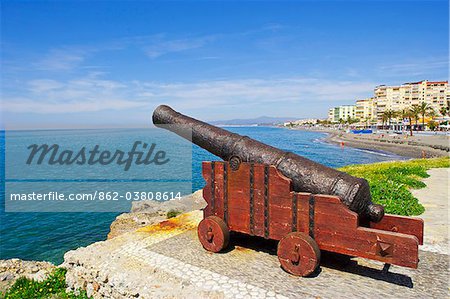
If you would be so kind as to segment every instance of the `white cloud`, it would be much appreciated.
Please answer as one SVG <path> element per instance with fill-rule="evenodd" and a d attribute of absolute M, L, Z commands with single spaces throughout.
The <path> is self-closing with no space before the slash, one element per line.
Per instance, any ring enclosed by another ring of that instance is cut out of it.
<path fill-rule="evenodd" d="M 38 79 L 36 80 L 32 80 L 28 82 L 29 88 L 31 92 L 35 93 L 39 93 L 46 92 L 60 88 L 64 86 L 63 84 L 55 80 L 49 79 Z"/>
<path fill-rule="evenodd" d="M 69 102 L 59 102 L 57 103 L 44 100 L 40 101 L 33 100 L 26 98 L 12 98 L 6 103 L 4 103 L 4 111 L 20 113 L 29 112 L 43 114 L 61 114 L 72 113 L 95 112 L 107 110 L 121 110 L 146 106 L 141 102 L 135 102 L 121 99 L 105 98 L 93 100 L 89 99 L 85 100 Z M 84 118 L 82 121 L 87 121 Z"/>
<path fill-rule="evenodd" d="M 379 69 L 387 74 L 403 75 L 405 77 L 412 75 L 419 75 L 427 73 L 430 71 L 440 69 L 448 69 L 449 64 L 449 60 L 445 58 L 436 58 L 432 59 L 418 59 L 413 62 L 409 63 L 402 63 L 386 65 L 381 66 Z"/>
<path fill-rule="evenodd" d="M 244 106 L 252 103 L 256 104 L 261 103 L 283 103 L 298 102 L 314 100 L 327 101 L 332 101 L 352 100 L 358 97 L 363 96 L 372 91 L 375 84 L 371 82 L 327 81 L 318 79 L 300 78 L 284 78 L 271 80 L 267 79 L 225 80 L 217 81 L 212 81 L 193 83 L 178 83 L 170 84 L 148 83 L 140 83 L 141 96 L 147 96 L 154 99 L 166 99 L 180 104 L 189 103 L 190 107 L 203 105 L 205 103 L 210 103 L 219 106 L 227 106 L 234 105 Z"/>
<path fill-rule="evenodd" d="M 332 102 L 352 101 L 359 97 L 370 95 L 376 83 L 371 82 L 335 81 L 306 78 L 254 79 L 206 81 L 191 83 L 169 83 L 134 81 L 130 82 L 123 82 L 101 79 L 99 74 L 94 73 L 85 77 L 66 81 L 59 81 L 47 79 L 33 80 L 28 83 L 29 90 L 20 97 L 4 95 L 3 106 L 3 111 L 51 114 L 57 113 L 92 112 L 108 110 L 119 110 L 154 106 L 164 103 L 172 105 L 179 109 L 200 109 L 209 106 L 211 110 L 234 109 L 244 113 L 250 106 L 268 107 L 260 113 L 269 114 L 275 108 L 280 108 L 284 111 L 289 111 L 288 107 L 299 106 L 306 102 L 321 101 Z"/>
<path fill-rule="evenodd" d="M 132 93 L 128 92 L 126 84 L 115 81 L 98 78 L 101 74 L 97 73 L 91 73 L 86 76 L 81 78 L 65 81 L 57 81 L 53 79 L 46 79 L 32 80 L 28 82 L 28 92 L 24 92 L 21 96 L 12 96 L 4 95 L 3 100 L 3 110 L 12 112 L 29 113 L 58 114 L 78 112 L 92 112 L 108 110 L 119 110 L 144 106 L 143 102 L 133 100 Z"/>
<path fill-rule="evenodd" d="M 83 62 L 90 51 L 74 48 L 62 48 L 58 49 L 53 49 L 48 52 L 43 58 L 35 63 L 35 67 L 40 70 L 57 71 L 65 71 L 73 69 L 80 65 Z"/>
<path fill-rule="evenodd" d="M 150 58 L 155 59 L 161 56 L 171 53 L 175 53 L 202 47 L 209 42 L 215 39 L 215 36 L 203 36 L 197 37 L 172 39 L 166 38 L 164 34 L 156 34 L 156 35 L 121 38 L 105 42 L 99 43 L 95 45 L 71 45 L 50 49 L 42 58 L 31 64 L 36 70 L 45 71 L 72 71 L 81 68 L 94 68 L 97 66 L 87 66 L 83 65 L 87 58 L 99 52 L 111 50 L 123 50 L 131 47 L 135 47 L 139 49 Z"/>
<path fill-rule="evenodd" d="M 212 36 L 204 36 L 206 37 L 184 39 L 164 40 L 157 40 L 148 46 L 144 47 L 144 51 L 146 52 L 147 56 L 153 59 L 157 58 L 161 56 L 169 53 L 180 52 L 193 49 L 199 48 L 204 46 L 208 42 L 214 39 Z"/>

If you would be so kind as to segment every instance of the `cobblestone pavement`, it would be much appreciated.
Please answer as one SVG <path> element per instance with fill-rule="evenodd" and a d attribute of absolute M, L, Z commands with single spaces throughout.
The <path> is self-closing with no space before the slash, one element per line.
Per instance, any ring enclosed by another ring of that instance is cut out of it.
<path fill-rule="evenodd" d="M 163 298 L 167 297 L 202 298 L 377 298 L 448 298 L 449 259 L 448 255 L 436 252 L 420 251 L 420 262 L 417 270 L 392 266 L 388 273 L 382 273 L 383 264 L 376 262 L 355 258 L 345 263 L 327 255 L 323 257 L 319 270 L 313 277 L 303 278 L 290 275 L 281 269 L 276 254 L 276 243 L 261 239 L 235 234 L 231 236 L 231 244 L 227 251 L 215 254 L 205 251 L 197 240 L 196 225 L 201 219 L 202 215 L 201 211 L 193 211 L 180 220 L 174 220 L 161 226 L 152 226 L 83 248 L 78 249 L 67 254 L 65 263 L 69 270 L 78 274 L 73 277 L 84 277 L 85 281 L 79 281 L 69 284 L 73 287 L 87 285 L 93 295 L 97 297 L 95 292 L 104 296 L 119 297 Z M 119 263 L 123 266 L 117 268 L 118 273 L 112 273 L 110 265 Z M 93 274 L 89 276 L 80 274 L 81 269 Z M 109 273 L 109 280 L 103 277 L 105 271 Z M 126 275 L 133 271 L 141 275 Z M 122 288 L 119 294 L 116 290 L 118 285 Z"/>

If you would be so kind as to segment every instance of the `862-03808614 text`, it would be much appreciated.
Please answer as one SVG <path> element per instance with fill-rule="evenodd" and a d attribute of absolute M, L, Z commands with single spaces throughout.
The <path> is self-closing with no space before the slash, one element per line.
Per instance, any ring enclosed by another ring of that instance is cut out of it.
<path fill-rule="evenodd" d="M 181 192 L 153 191 L 146 192 L 138 191 L 119 192 L 115 191 L 96 191 L 89 193 L 74 193 L 66 194 L 62 192 L 51 191 L 46 193 L 39 193 L 35 192 L 27 193 L 10 193 L 10 201 L 93 201 L 97 200 L 102 201 L 112 201 L 125 200 L 129 201 L 148 200 L 164 201 L 171 200 L 181 199 Z"/>

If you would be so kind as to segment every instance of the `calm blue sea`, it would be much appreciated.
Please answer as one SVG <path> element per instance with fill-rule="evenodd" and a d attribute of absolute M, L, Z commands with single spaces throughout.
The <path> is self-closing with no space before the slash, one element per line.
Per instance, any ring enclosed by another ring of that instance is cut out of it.
<path fill-rule="evenodd" d="M 82 246 L 105 239 L 111 223 L 119 213 L 5 213 L 4 205 L 5 167 L 5 132 L 1 132 L 0 140 L 1 160 L 0 158 L 2 192 L 0 196 L 0 259 L 17 258 L 32 260 L 46 260 L 58 264 L 62 262 L 64 252 Z M 385 153 L 360 150 L 347 147 L 342 149 L 338 146 L 322 142 L 326 135 L 322 133 L 309 132 L 270 127 L 229 127 L 228 130 L 245 135 L 279 148 L 296 153 L 331 167 L 338 167 L 350 164 L 370 163 L 389 160 L 398 160 L 403 158 Z M 103 130 L 70 130 L 70 135 L 74 143 L 78 143 L 94 134 L 101 134 L 103 138 L 115 136 L 109 140 L 118 140 L 117 136 L 122 134 L 124 139 L 130 139 L 130 136 L 142 136 L 146 130 L 116 129 Z M 202 188 L 204 183 L 201 174 L 201 162 L 205 160 L 218 160 L 218 158 L 194 145 L 192 164 L 193 169 L 192 178 L 193 191 Z M 44 131 L 25 131 L 18 133 L 29 139 L 40 134 Z M 54 134 L 64 134 L 64 131 L 58 130 Z"/>

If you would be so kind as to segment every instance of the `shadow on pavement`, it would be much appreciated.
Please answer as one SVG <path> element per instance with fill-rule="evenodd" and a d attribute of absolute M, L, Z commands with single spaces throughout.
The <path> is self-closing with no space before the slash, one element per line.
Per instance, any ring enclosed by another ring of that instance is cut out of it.
<path fill-rule="evenodd" d="M 321 251 L 321 263 L 314 273 L 306 278 L 313 278 L 319 276 L 322 271 L 321 267 L 329 268 L 353 274 L 367 277 L 405 287 L 413 288 L 413 283 L 411 278 L 406 275 L 376 269 L 361 265 L 350 257 L 349 256 L 323 251 Z M 235 250 L 240 247 L 247 248 L 256 251 L 263 252 L 277 256 L 277 241 L 264 239 L 259 237 L 250 237 L 247 235 L 233 232 L 230 238 L 230 243 L 226 250 L 222 251 L 225 253 Z"/>

